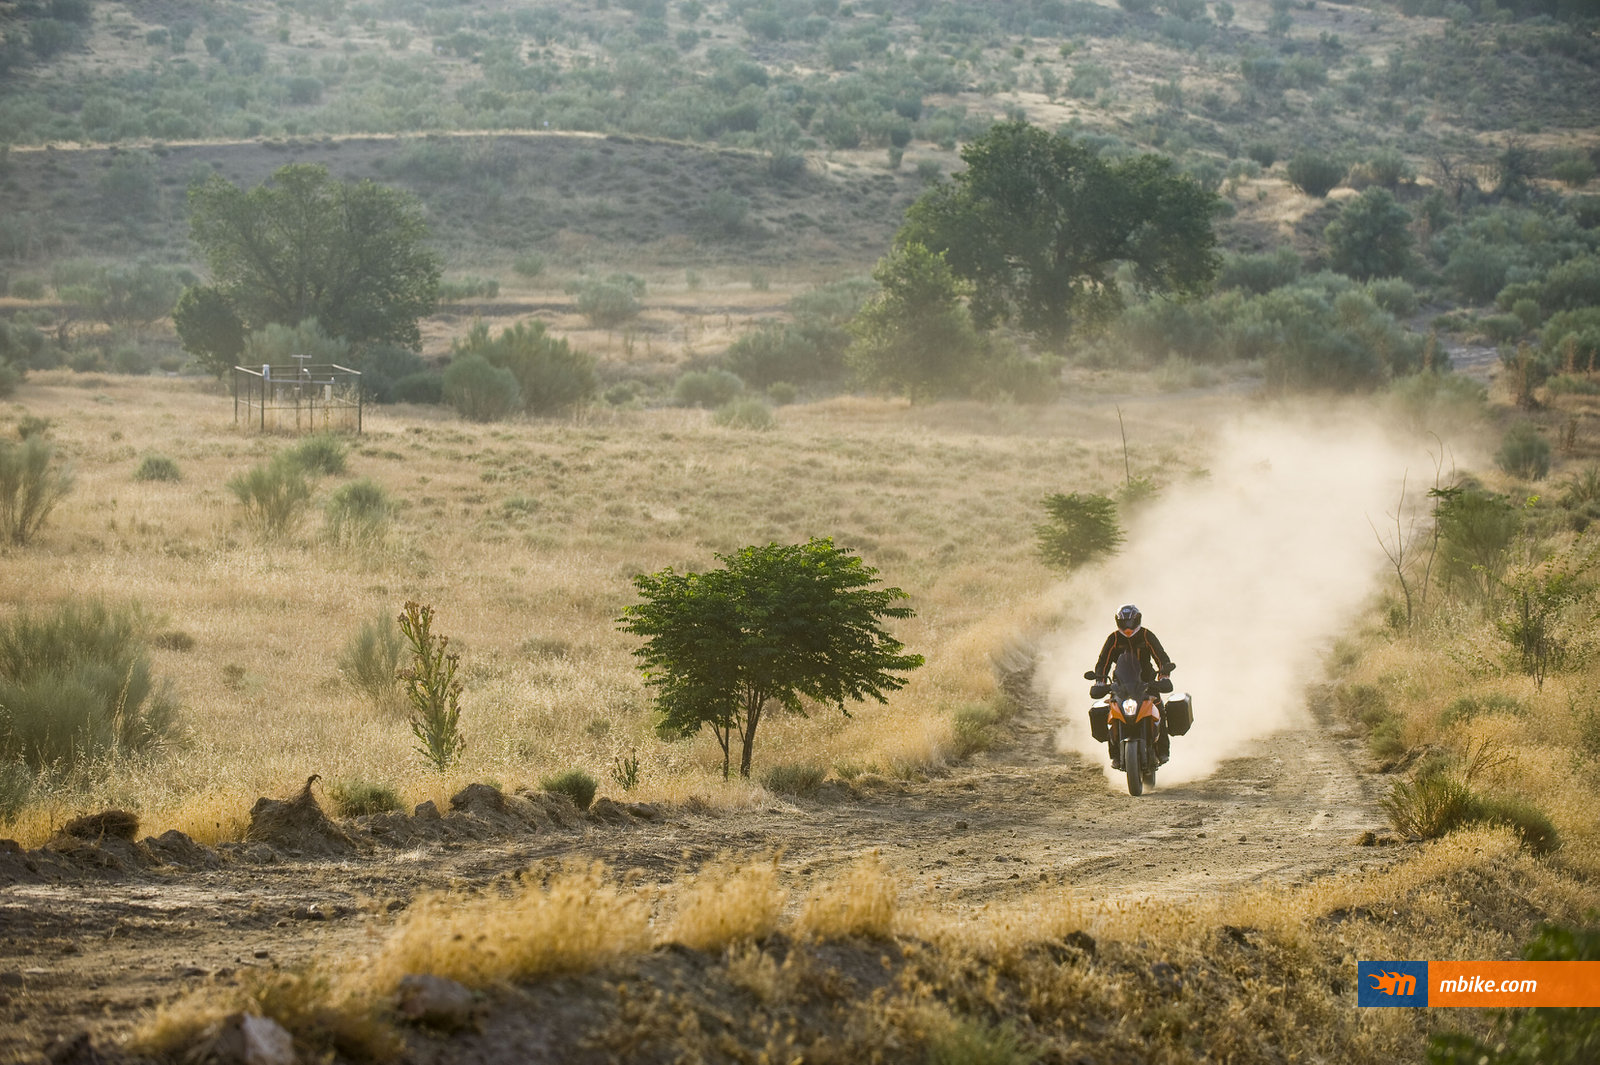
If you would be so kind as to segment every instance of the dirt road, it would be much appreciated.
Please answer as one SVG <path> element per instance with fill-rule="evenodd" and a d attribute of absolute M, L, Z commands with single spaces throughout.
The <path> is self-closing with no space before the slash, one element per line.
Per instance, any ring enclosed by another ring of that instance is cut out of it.
<path fill-rule="evenodd" d="M 103 1047 L 129 1032 L 141 1012 L 209 979 L 226 980 L 249 966 L 292 965 L 320 954 L 356 949 L 382 933 L 382 917 L 422 891 L 475 883 L 574 858 L 594 859 L 664 881 L 725 851 L 737 856 L 778 853 L 790 883 L 798 887 L 875 848 L 898 874 L 908 899 L 992 899 L 1034 888 L 1042 880 L 1067 884 L 1083 897 L 1210 894 L 1260 882 L 1294 883 L 1386 858 L 1395 850 L 1354 847 L 1352 838 L 1383 823 L 1375 799 L 1381 784 L 1362 773 L 1358 744 L 1322 725 L 1269 737 L 1256 757 L 1231 761 L 1210 778 L 1131 797 L 1111 785 L 1100 767 L 1056 752 L 1053 719 L 1036 709 L 1017 720 L 1005 746 L 929 779 L 903 782 L 872 777 L 828 784 L 816 797 L 739 813 L 670 810 L 658 821 L 624 825 L 582 821 L 567 828 L 481 841 L 444 840 L 337 861 L 228 862 L 208 871 L 163 867 L 109 876 L 88 873 L 51 882 L 0 884 L 0 1062 L 40 1061 L 53 1040 L 87 1029 Z"/>

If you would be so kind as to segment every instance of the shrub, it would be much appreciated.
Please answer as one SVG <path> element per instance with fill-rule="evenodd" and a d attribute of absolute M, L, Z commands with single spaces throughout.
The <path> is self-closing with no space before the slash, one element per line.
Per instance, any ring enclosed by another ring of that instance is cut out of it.
<path fill-rule="evenodd" d="M 1246 156 L 1254 161 L 1264 169 L 1271 169 L 1278 157 L 1277 147 L 1269 142 L 1261 141 L 1255 141 L 1248 145 L 1245 150 Z"/>
<path fill-rule="evenodd" d="M 508 371 L 516 377 L 522 408 L 537 414 L 551 414 L 570 407 L 592 397 L 597 387 L 593 357 L 572 348 L 566 339 L 550 336 L 542 322 L 531 321 L 517 324 L 502 331 L 498 337 L 491 338 L 486 325 L 478 324 L 452 349 L 456 357 L 479 355 L 494 366 Z"/>
<path fill-rule="evenodd" d="M 513 271 L 523 277 L 531 279 L 541 274 L 546 266 L 546 260 L 542 255 L 536 252 L 527 252 L 517 257 L 512 264 Z"/>
<path fill-rule="evenodd" d="M 1284 246 L 1271 253 L 1238 255 L 1225 254 L 1215 285 L 1218 290 L 1239 289 L 1259 295 L 1296 282 L 1300 273 L 1300 259 L 1292 247 Z"/>
<path fill-rule="evenodd" d="M 54 446 L 35 434 L 15 444 L 0 441 L 0 534 L 7 542 L 20 546 L 27 544 L 37 532 L 55 506 L 72 489 L 73 477 L 64 464 L 56 464 Z"/>
<path fill-rule="evenodd" d="M 954 746 L 951 753 L 958 760 L 965 759 L 976 753 L 987 750 L 993 745 L 998 715 L 994 708 L 988 704 L 974 703 L 960 707 L 953 718 L 952 735 Z"/>
<path fill-rule="evenodd" d="M 154 481 L 176 482 L 181 480 L 181 473 L 175 460 L 159 454 L 149 454 L 144 457 L 134 475 L 134 479 L 141 482 Z"/>
<path fill-rule="evenodd" d="M 444 402 L 443 375 L 425 371 L 409 374 L 396 380 L 393 387 L 393 402 L 429 405 L 437 405 Z"/>
<path fill-rule="evenodd" d="M 468 276 L 460 278 L 443 280 L 438 284 L 437 297 L 442 302 L 452 302 L 476 298 L 493 298 L 499 295 L 499 280 Z"/>
<path fill-rule="evenodd" d="M 644 283 L 628 275 L 615 275 L 603 281 L 588 281 L 576 286 L 577 310 L 591 321 L 593 325 L 603 328 L 612 328 L 638 315 L 642 307 L 639 300 L 644 294 Z"/>
<path fill-rule="evenodd" d="M 640 781 L 640 761 L 635 752 L 631 752 L 626 756 L 619 756 L 614 759 L 610 772 L 611 779 L 621 788 L 626 791 L 636 787 Z"/>
<path fill-rule="evenodd" d="M 760 399 L 752 396 L 746 396 L 731 401 L 717 408 L 713 415 L 714 424 L 729 428 L 764 431 L 772 429 L 776 423 L 770 407 Z"/>
<path fill-rule="evenodd" d="M 303 474 L 289 463 L 274 462 L 250 470 L 229 480 L 227 486 L 244 508 L 246 522 L 263 538 L 272 539 L 291 533 L 302 518 L 310 500 L 311 490 Z"/>
<path fill-rule="evenodd" d="M 0 762 L 22 763 L 35 772 L 54 765 L 70 769 L 99 756 L 151 753 L 167 743 L 175 725 L 176 703 L 167 685 L 154 679 L 143 635 L 144 621 L 138 608 L 69 602 L 42 616 L 24 612 L 0 627 Z"/>
<path fill-rule="evenodd" d="M 541 789 L 551 793 L 565 795 L 572 800 L 579 810 L 587 810 L 592 802 L 597 791 L 598 783 L 586 770 L 574 768 L 541 780 Z"/>
<path fill-rule="evenodd" d="M 1292 185 L 1308 195 L 1322 199 L 1343 180 L 1346 170 L 1344 164 L 1318 152 L 1308 150 L 1296 154 L 1287 164 L 1286 177 Z"/>
<path fill-rule="evenodd" d="M 347 818 L 399 810 L 403 808 L 399 794 L 389 786 L 357 780 L 335 782 L 329 785 L 327 791 L 339 816 Z"/>
<path fill-rule="evenodd" d="M 767 398 L 776 406 L 784 406 L 792 404 L 797 401 L 799 393 L 796 386 L 787 382 L 777 381 L 767 387 Z"/>
<path fill-rule="evenodd" d="M 1481 715 L 1495 713 L 1522 714 L 1526 709 L 1522 703 L 1513 697 L 1499 693 L 1492 693 L 1482 697 L 1460 696 L 1447 705 L 1440 715 L 1440 726 L 1447 729 L 1463 724 Z"/>
<path fill-rule="evenodd" d="M 706 371 L 689 371 L 680 376 L 673 388 L 674 399 L 679 405 L 715 408 L 731 402 L 744 388 L 743 381 L 736 375 L 725 370 L 715 369 Z"/>
<path fill-rule="evenodd" d="M 814 794 L 820 787 L 826 775 L 825 767 L 812 763 L 783 763 L 771 767 L 762 776 L 763 786 L 772 793 L 804 797 Z"/>
<path fill-rule="evenodd" d="M 1335 269 L 1357 278 L 1389 277 L 1402 273 L 1410 263 L 1412 238 L 1409 228 L 1412 215 L 1396 203 L 1392 194 L 1386 188 L 1369 188 L 1345 205 L 1338 217 L 1327 225 L 1324 231 L 1331 263 Z"/>
<path fill-rule="evenodd" d="M 330 433 L 318 433 L 304 439 L 282 452 L 275 459 L 302 473 L 311 476 L 334 475 L 345 473 L 347 444 L 340 438 Z"/>
<path fill-rule="evenodd" d="M 465 737 L 459 726 L 461 683 L 455 679 L 460 656 L 448 652 L 448 637 L 433 635 L 431 628 L 434 612 L 432 607 L 408 601 L 398 619 L 399 628 L 410 647 L 412 664 L 397 674 L 410 707 L 410 722 L 413 733 L 420 743 L 416 749 L 438 772 L 443 772 L 457 761 L 465 745 Z"/>
<path fill-rule="evenodd" d="M 394 503 L 385 489 L 368 477 L 341 486 L 331 495 L 325 507 L 325 526 L 328 539 L 334 543 L 349 546 L 370 545 L 382 539 L 395 508 Z"/>
<path fill-rule="evenodd" d="M 1415 290 L 1409 283 L 1399 278 L 1379 278 L 1369 282 L 1366 287 L 1366 291 L 1379 308 L 1399 318 L 1407 317 L 1416 311 L 1418 302 Z"/>
<path fill-rule="evenodd" d="M 521 401 L 521 388 L 512 370 L 492 365 L 482 354 L 467 354 L 452 361 L 443 374 L 442 385 L 444 397 L 459 415 L 472 421 L 485 422 L 500 420 L 519 408 Z"/>
<path fill-rule="evenodd" d="M 1549 472 L 1551 449 L 1549 443 L 1539 433 L 1531 421 L 1524 420 L 1516 423 L 1507 431 L 1495 456 L 1497 465 L 1506 472 L 1515 476 L 1530 480 L 1540 480 Z"/>
<path fill-rule="evenodd" d="M 364 624 L 347 640 L 337 660 L 337 665 L 341 678 L 379 709 L 394 709 L 398 704 L 401 688 L 398 672 L 406 642 L 393 616 L 386 614 Z"/>
<path fill-rule="evenodd" d="M 1113 552 L 1123 541 L 1123 533 L 1117 521 L 1115 501 L 1106 496 L 1074 493 L 1067 495 L 1057 493 L 1046 497 L 1043 502 L 1049 521 L 1035 527 L 1039 551 L 1046 564 L 1074 570 L 1099 556 Z"/>
<path fill-rule="evenodd" d="M 1415 781 L 1399 781 L 1394 784 L 1389 795 L 1380 801 L 1393 827 L 1404 835 L 1428 839 L 1439 838 L 1450 832 L 1481 820 L 1484 810 L 1481 800 L 1464 781 L 1450 773 L 1433 773 L 1421 777 Z"/>
<path fill-rule="evenodd" d="M 1552 853 L 1561 846 L 1559 834 L 1550 818 L 1533 804 L 1512 796 L 1487 796 L 1482 801 L 1481 820 L 1487 823 L 1502 825 L 1511 829 L 1532 854 L 1539 855 Z"/>

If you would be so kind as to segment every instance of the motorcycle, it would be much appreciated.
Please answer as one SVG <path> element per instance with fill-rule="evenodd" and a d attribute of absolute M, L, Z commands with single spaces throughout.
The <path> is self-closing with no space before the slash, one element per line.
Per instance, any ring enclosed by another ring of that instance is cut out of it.
<path fill-rule="evenodd" d="M 1146 787 L 1153 787 L 1158 763 L 1156 749 L 1161 727 L 1162 711 L 1154 696 L 1174 692 L 1171 679 L 1149 682 L 1143 679 L 1139 663 L 1134 655 L 1125 653 L 1115 662 L 1111 684 L 1094 683 L 1089 690 L 1091 698 L 1102 701 L 1089 709 L 1091 731 L 1098 742 L 1113 741 L 1121 751 L 1120 768 L 1126 775 L 1129 795 L 1140 796 Z M 1179 707 L 1184 724 L 1181 731 L 1169 730 L 1169 734 L 1181 734 L 1188 731 L 1189 711 L 1188 695 L 1169 700 L 1169 710 Z M 1084 673 L 1085 680 L 1097 680 L 1095 671 Z"/>

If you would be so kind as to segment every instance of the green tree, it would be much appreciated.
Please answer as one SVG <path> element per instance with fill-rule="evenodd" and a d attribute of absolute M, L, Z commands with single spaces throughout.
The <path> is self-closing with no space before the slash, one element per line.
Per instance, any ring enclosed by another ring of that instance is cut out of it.
<path fill-rule="evenodd" d="M 1386 188 L 1368 188 L 1345 206 L 1338 217 L 1328 224 L 1324 231 L 1331 262 L 1335 269 L 1362 280 L 1400 275 L 1411 263 L 1413 239 L 1409 227 L 1411 216 Z"/>
<path fill-rule="evenodd" d="M 962 149 L 966 168 L 949 183 L 930 187 L 911 207 L 896 242 L 903 246 L 915 242 L 944 255 L 953 273 L 972 284 L 971 312 L 980 329 L 1012 317 L 1026 330 L 1057 342 L 1077 327 L 1103 325 L 1121 310 L 1124 298 L 1114 276 L 1121 267 L 1129 267 L 1135 284 L 1146 291 L 1196 294 L 1207 288 L 1218 266 L 1212 222 L 1218 198 L 1175 169 L 1171 159 L 1149 154 L 1116 161 L 1103 160 L 1090 145 L 1019 122 L 1000 123 Z"/>
<path fill-rule="evenodd" d="M 328 334 L 356 346 L 385 340 L 420 347 L 419 318 L 434 309 L 441 270 L 438 258 L 425 244 L 427 233 L 419 205 L 408 196 L 370 181 L 336 183 L 322 165 L 292 164 L 277 170 L 268 182 L 246 191 L 217 174 L 190 190 L 191 234 L 209 264 L 215 292 L 247 330 L 274 323 L 293 326 L 314 317 Z"/>
<path fill-rule="evenodd" d="M 445 398 L 464 418 L 479 422 L 497 421 L 504 418 L 520 407 L 521 402 L 520 387 L 515 375 L 508 369 L 495 366 L 482 356 L 474 353 L 456 358 L 444 371 L 442 385 Z"/>
<path fill-rule="evenodd" d="M 1322 199 L 1345 178 L 1347 168 L 1343 163 L 1313 150 L 1305 150 L 1292 157 L 1286 166 L 1286 177 L 1292 185 L 1308 195 Z"/>
<path fill-rule="evenodd" d="M 1050 521 L 1034 526 L 1040 553 L 1046 564 L 1072 570 L 1099 556 L 1113 552 L 1125 538 L 1116 518 L 1116 502 L 1107 496 L 1073 493 L 1069 495 L 1056 493 L 1046 497 L 1043 502 Z"/>
<path fill-rule="evenodd" d="M 869 385 L 905 392 L 915 399 L 960 393 L 974 380 L 984 347 L 962 298 L 971 288 L 954 276 L 943 254 L 933 252 L 916 240 L 900 245 L 880 262 L 873 275 L 882 290 L 862 307 L 849 327 L 855 339 L 846 356 L 859 377 Z"/>
<path fill-rule="evenodd" d="M 848 716 L 847 703 L 871 698 L 881 703 L 906 680 L 899 675 L 923 665 L 923 656 L 903 653 L 903 645 L 880 626 L 881 619 L 913 617 L 913 609 L 896 603 L 908 596 L 898 588 L 875 588 L 877 572 L 827 538 L 813 538 L 804 545 L 748 547 L 730 555 L 717 555 L 724 568 L 705 572 L 679 574 L 670 569 L 633 578 L 644 602 L 627 607 L 618 621 L 619 628 L 646 640 L 636 652 L 648 685 L 656 690 L 659 733 L 671 737 L 690 736 L 710 724 L 724 754 L 724 776 L 729 774 L 733 736 L 741 740 L 740 774 L 748 778 L 757 727 L 770 704 L 803 715 L 806 700 L 835 706 Z"/>
<path fill-rule="evenodd" d="M 195 357 L 206 370 L 220 377 L 237 364 L 245 346 L 246 335 L 244 325 L 226 297 L 216 287 L 195 285 L 184 290 L 172 312 L 174 324 L 183 349 Z"/>

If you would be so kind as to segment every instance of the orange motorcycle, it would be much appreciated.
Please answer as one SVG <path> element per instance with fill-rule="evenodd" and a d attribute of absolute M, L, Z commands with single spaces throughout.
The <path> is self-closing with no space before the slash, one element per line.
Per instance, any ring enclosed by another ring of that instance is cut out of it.
<path fill-rule="evenodd" d="M 1098 742 L 1111 741 L 1122 756 L 1112 764 L 1126 773 L 1129 795 L 1140 796 L 1145 788 L 1154 786 L 1157 766 L 1157 743 L 1160 736 L 1163 709 L 1155 696 L 1174 692 L 1171 680 L 1145 682 L 1138 661 L 1132 654 L 1125 653 L 1115 662 L 1111 684 L 1094 683 L 1090 689 L 1091 699 L 1101 700 L 1089 710 L 1091 733 Z M 1183 695 L 1169 701 L 1167 710 L 1179 709 L 1187 716 L 1189 696 Z M 1187 731 L 1187 717 L 1181 730 L 1170 730 L 1168 734 L 1180 734 Z M 1084 674 L 1086 680 L 1097 680 L 1093 670 Z"/>

